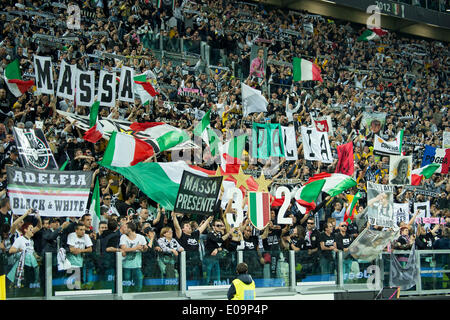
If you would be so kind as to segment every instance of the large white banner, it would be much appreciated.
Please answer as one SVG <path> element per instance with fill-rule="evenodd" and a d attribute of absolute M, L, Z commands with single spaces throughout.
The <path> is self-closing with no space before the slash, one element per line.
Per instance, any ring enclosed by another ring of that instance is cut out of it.
<path fill-rule="evenodd" d="M 397 228 L 395 221 L 393 203 L 393 196 L 394 186 L 390 185 L 375 184 L 371 182 L 367 182 L 368 215 L 368 219 L 370 224 L 390 228 Z"/>
<path fill-rule="evenodd" d="M 61 62 L 56 93 L 57 96 L 65 99 L 74 100 L 75 93 L 76 81 L 77 70 L 76 65 L 67 64 L 64 60 Z"/>
<path fill-rule="evenodd" d="M 333 159 L 330 146 L 327 132 L 320 132 L 313 128 L 305 127 L 301 127 L 301 131 L 303 144 L 303 148 L 304 156 L 306 160 L 316 161 L 320 161 L 324 163 L 332 163 Z"/>
<path fill-rule="evenodd" d="M 366 228 L 359 235 L 350 245 L 348 249 L 350 254 L 356 259 L 360 259 L 366 261 L 371 261 L 375 260 L 384 249 L 388 243 L 395 239 L 399 236 L 399 229 L 395 230 L 391 229 L 383 230 L 377 230 Z"/>
<path fill-rule="evenodd" d="M 120 83 L 119 87 L 118 96 L 118 100 L 126 102 L 134 103 L 134 89 L 133 91 L 134 85 L 134 69 L 132 68 L 123 66 L 121 69 Z"/>
<path fill-rule="evenodd" d="M 375 154 L 377 152 L 381 153 L 386 154 L 400 155 L 400 145 L 399 141 L 387 141 L 383 139 L 380 136 L 376 135 L 374 137 L 374 150 Z"/>
<path fill-rule="evenodd" d="M 295 128 L 292 126 L 282 126 L 282 130 L 284 147 L 286 160 L 291 160 L 295 161 L 298 160 L 298 156 L 296 140 Z"/>
<path fill-rule="evenodd" d="M 28 168 L 20 168 L 7 166 L 8 188 L 8 194 L 10 201 L 11 209 L 14 214 L 23 215 L 29 208 L 33 208 L 37 210 L 41 216 L 60 217 L 79 217 L 85 214 L 91 186 L 93 172 L 89 171 L 70 171 L 48 170 L 36 170 Z"/>
<path fill-rule="evenodd" d="M 35 80 L 36 90 L 35 94 L 54 94 L 55 89 L 54 86 L 53 71 L 51 57 L 43 57 L 35 55 L 34 58 L 34 62 Z"/>
<path fill-rule="evenodd" d="M 95 99 L 95 71 L 84 71 L 78 70 L 76 80 L 76 99 L 77 105 L 84 106 L 90 106 L 94 103 Z"/>
<path fill-rule="evenodd" d="M 110 73 L 101 69 L 99 79 L 98 91 L 97 95 L 100 102 L 100 106 L 114 107 L 116 102 L 116 77 L 114 73 Z"/>

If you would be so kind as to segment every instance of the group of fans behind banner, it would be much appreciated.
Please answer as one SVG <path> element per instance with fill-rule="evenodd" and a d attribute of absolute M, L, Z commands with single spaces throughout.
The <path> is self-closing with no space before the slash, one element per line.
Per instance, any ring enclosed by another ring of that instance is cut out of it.
<path fill-rule="evenodd" d="M 365 228 L 377 228 L 366 223 L 360 228 L 354 221 L 344 221 L 344 214 L 350 203 L 344 193 L 331 198 L 324 194 L 319 197 L 316 208 L 307 214 L 302 213 L 293 200 L 284 216 L 292 218 L 292 225 L 279 225 L 276 218 L 279 208 L 272 208 L 270 223 L 259 232 L 246 217 L 241 225 L 231 228 L 221 208 L 211 217 L 169 212 L 150 199 L 131 183 L 114 172 L 97 166 L 107 145 L 105 139 L 95 144 L 82 140 L 83 132 L 55 111 L 60 110 L 89 114 L 89 109 L 73 105 L 73 101 L 28 92 L 18 98 L 13 97 L 3 81 L 0 91 L 1 186 L 0 215 L 0 251 L 9 286 L 42 286 L 44 277 L 43 258 L 46 252 L 53 252 L 53 266 L 56 270 L 68 262 L 72 268 L 82 268 L 82 286 L 88 286 L 94 268 L 106 282 L 114 275 L 116 251 L 123 255 L 123 281 L 131 283 L 123 290 L 141 290 L 144 277 L 176 278 L 178 271 L 178 257 L 183 250 L 187 255 L 187 279 L 200 279 L 202 284 L 215 284 L 230 273 L 233 278 L 236 261 L 229 258 L 234 251 L 243 250 L 243 258 L 254 278 L 262 278 L 268 273 L 273 278 L 279 277 L 283 263 L 288 261 L 288 250 L 294 250 L 302 268 L 301 277 L 310 274 L 327 274 L 335 271 L 337 251 L 347 252 L 350 245 Z M 158 103 L 168 98 L 160 95 L 146 107 L 119 102 L 113 112 L 116 118 L 134 121 L 165 121 L 179 128 L 192 128 L 194 117 L 187 111 L 197 109 L 206 111 L 212 106 L 211 126 L 221 131 L 228 140 L 234 130 L 251 128 L 251 122 L 294 123 L 298 135 L 300 126 L 310 125 L 310 113 L 320 116 L 330 115 L 335 129 L 329 141 L 336 159 L 336 146 L 353 140 L 357 187 L 348 190 L 348 194 L 362 193 L 356 212 L 361 213 L 367 205 L 366 181 L 388 184 L 383 158 L 373 154 L 373 133 L 366 136 L 359 132 L 362 110 L 358 107 L 362 88 L 375 103 L 375 111 L 388 111 L 384 132 L 379 133 L 386 139 L 396 136 L 396 128 L 404 128 L 411 145 L 405 144 L 405 153 L 413 154 L 416 165 L 421 161 L 420 149 L 423 143 L 440 146 L 443 132 L 448 129 L 448 65 L 438 61 L 448 61 L 445 51 L 449 45 L 423 41 L 432 53 L 428 66 L 413 70 L 420 76 L 414 83 L 402 77 L 413 67 L 405 67 L 394 81 L 388 83 L 376 72 L 363 79 L 357 74 L 339 69 L 338 63 L 355 68 L 378 62 L 381 56 L 392 66 L 392 59 L 402 55 L 400 44 L 419 44 L 419 40 L 403 38 L 391 32 L 384 40 L 390 46 L 381 52 L 362 50 L 362 45 L 342 38 L 339 32 L 345 30 L 353 40 L 358 36 L 347 23 L 313 21 L 316 43 L 305 40 L 305 53 L 327 53 L 335 58 L 322 66 L 323 84 L 308 82 L 292 86 L 292 74 L 282 66 L 271 65 L 263 81 L 250 75 L 245 82 L 261 90 L 265 80 L 271 84 L 270 98 L 275 101 L 285 101 L 289 94 L 293 106 L 300 100 L 300 107 L 288 120 L 284 104 L 269 103 L 265 119 L 262 113 L 251 115 L 243 121 L 238 81 L 227 73 L 208 75 L 199 69 L 174 66 L 166 61 L 162 64 L 133 36 L 138 24 L 148 19 L 152 30 L 168 29 L 172 12 L 156 8 L 144 1 L 136 1 L 138 6 L 115 5 L 96 10 L 88 2 L 83 9 L 111 22 L 111 30 L 121 20 L 118 34 L 106 36 L 100 47 L 114 50 L 115 54 L 127 55 L 136 49 L 149 57 L 138 68 L 151 70 L 158 76 L 158 82 L 175 85 L 185 81 L 206 90 L 206 103 L 169 93 L 170 100 L 175 102 L 175 107 L 169 111 Z M 43 121 L 46 138 L 54 142 L 54 155 L 60 166 L 69 158 L 66 170 L 93 170 L 98 177 L 101 191 L 101 219 L 97 233 L 93 230 L 91 214 L 80 217 L 54 218 L 43 217 L 31 209 L 23 216 L 13 215 L 7 194 L 6 166 L 20 166 L 12 131 L 13 127 L 32 128 L 36 120 Z M 435 174 L 421 184 L 440 196 L 430 197 L 397 188 L 394 201 L 413 205 L 414 201 L 431 201 L 431 217 L 445 217 L 445 224 L 432 225 L 427 229 L 415 222 L 415 215 L 411 214 L 411 220 L 401 223 L 401 236 L 393 242 L 393 249 L 409 250 L 414 243 L 418 249 L 450 249 L 450 215 L 449 206 L 450 188 L 447 175 Z M 235 7 L 208 1 L 213 11 L 198 18 L 191 29 L 184 26 L 192 16 L 175 10 L 178 24 L 169 31 L 173 37 L 200 38 L 217 48 L 219 42 L 227 52 L 237 49 L 238 55 L 230 53 L 222 66 L 230 66 L 234 60 L 243 67 L 245 78 L 249 73 L 249 47 L 252 43 L 251 37 L 241 36 L 243 31 L 236 26 L 237 38 L 223 36 L 203 20 L 219 21 L 217 12 L 237 16 Z M 24 30 L 2 19 L 0 56 L 3 68 L 17 57 L 24 72 L 31 66 L 30 57 L 38 52 L 38 46 L 28 38 L 36 27 L 25 23 L 27 17 L 22 15 L 17 22 Z M 304 183 L 317 172 L 334 172 L 336 161 L 330 165 L 304 160 L 300 144 L 298 161 L 282 161 L 272 178 L 299 179 Z M 251 14 L 256 21 L 266 21 L 272 29 L 278 22 L 298 24 L 292 18 L 274 9 L 257 7 Z M 95 46 L 84 37 L 86 46 L 55 51 L 74 59 L 84 57 L 73 63 L 85 64 Z M 275 57 L 298 43 L 292 40 L 268 45 L 269 56 Z M 258 170 L 268 168 L 267 163 L 250 164 L 246 160 L 244 168 Z M 154 157 L 153 161 L 170 162 L 170 153 L 164 152 Z M 340 105 L 341 111 L 335 112 L 329 106 Z M 113 60 L 105 59 L 99 64 L 114 64 Z M 99 115 L 106 117 L 110 112 L 104 108 Z M 404 123 L 398 119 L 402 116 L 412 116 Z M 215 165 L 198 164 L 214 171 Z M 271 38 L 262 29 L 260 37 Z M 12 6 L 11 0 L 1 6 Z"/>

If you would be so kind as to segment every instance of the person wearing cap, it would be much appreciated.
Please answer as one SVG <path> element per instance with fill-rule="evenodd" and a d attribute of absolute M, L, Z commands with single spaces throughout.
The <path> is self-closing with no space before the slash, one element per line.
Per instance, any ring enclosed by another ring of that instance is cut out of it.
<path fill-rule="evenodd" d="M 255 283 L 251 276 L 248 273 L 248 267 L 246 263 L 239 263 L 236 268 L 237 277 L 233 280 L 231 285 L 227 293 L 227 300 L 255 300 Z"/>

